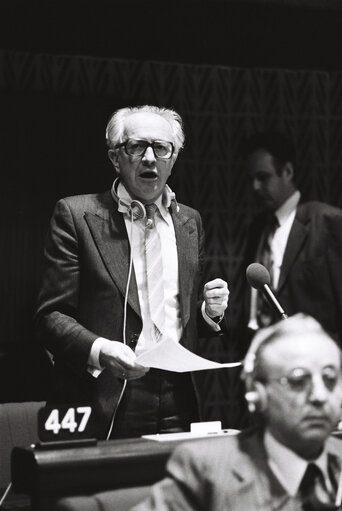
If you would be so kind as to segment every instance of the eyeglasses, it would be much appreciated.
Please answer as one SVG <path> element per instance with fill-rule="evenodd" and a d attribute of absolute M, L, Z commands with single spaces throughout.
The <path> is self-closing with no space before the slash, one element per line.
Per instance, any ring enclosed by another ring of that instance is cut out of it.
<path fill-rule="evenodd" d="M 131 156 L 140 157 L 144 155 L 148 147 L 152 147 L 155 158 L 160 159 L 168 159 L 172 156 L 174 151 L 174 147 L 171 142 L 156 140 L 152 142 L 149 142 L 145 140 L 137 139 L 129 139 L 124 142 L 117 145 L 114 147 L 117 148 L 124 147 L 126 154 Z"/>
<path fill-rule="evenodd" d="M 264 383 L 271 382 L 277 382 L 294 392 L 300 393 L 301 392 L 311 392 L 313 383 L 313 376 L 311 372 L 306 369 L 298 367 L 300 368 L 294 368 L 288 375 L 273 379 L 269 379 Z M 333 367 L 324 367 L 321 374 L 321 378 L 327 390 L 332 392 L 335 388 L 338 382 L 341 377 L 341 373 Z"/>

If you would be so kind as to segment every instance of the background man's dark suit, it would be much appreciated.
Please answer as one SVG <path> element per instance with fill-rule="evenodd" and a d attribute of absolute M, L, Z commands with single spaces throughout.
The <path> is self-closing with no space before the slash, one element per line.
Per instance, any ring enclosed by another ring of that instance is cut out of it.
<path fill-rule="evenodd" d="M 123 380 L 114 377 L 106 368 L 97 379 L 87 373 L 87 363 L 92 343 L 99 336 L 122 341 L 124 298 L 128 274 L 129 256 L 129 245 L 123 215 L 117 211 L 117 205 L 108 191 L 102 194 L 71 197 L 58 202 L 52 219 L 45 250 L 45 267 L 39 300 L 36 323 L 38 337 L 53 354 L 55 361 L 51 402 L 90 402 L 94 404 L 98 428 L 98 436 L 103 438 L 123 387 Z M 183 331 L 182 344 L 192 351 L 197 350 L 197 320 L 204 329 L 205 323 L 198 309 L 198 295 L 203 263 L 203 230 L 199 212 L 179 203 L 179 213 L 171 204 L 171 213 L 176 234 L 179 269 L 180 302 Z M 127 342 L 133 350 L 142 329 L 142 323 L 136 283 L 133 271 L 128 297 L 127 320 Z"/>
<path fill-rule="evenodd" d="M 275 294 L 287 314 L 292 315 L 298 312 L 305 312 L 315 317 L 332 334 L 338 337 L 342 346 L 342 211 L 326 204 L 317 202 L 307 202 L 298 206 L 285 251 L 278 285 Z M 236 318 L 228 315 L 230 327 L 234 327 L 234 336 L 240 339 L 244 338 L 243 351 L 247 349 L 250 341 L 251 333 L 247 331 L 250 311 L 250 288 L 243 274 L 244 282 L 244 289 L 243 306 Z M 252 224 L 249 231 L 245 262 L 243 266 L 243 272 L 248 265 L 256 260 L 257 247 L 265 224 L 265 215 L 260 215 Z M 241 297 L 235 296 L 232 289 L 231 300 L 231 310 L 233 310 L 233 302 L 237 300 L 241 303 Z M 281 319 L 275 313 L 275 319 Z"/>

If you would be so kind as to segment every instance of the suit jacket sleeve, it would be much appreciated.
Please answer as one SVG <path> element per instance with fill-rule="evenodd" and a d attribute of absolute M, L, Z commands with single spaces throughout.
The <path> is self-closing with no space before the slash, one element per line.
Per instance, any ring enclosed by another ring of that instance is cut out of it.
<path fill-rule="evenodd" d="M 197 310 L 197 323 L 200 335 L 207 335 L 213 331 L 205 321 L 201 312 L 201 308 L 203 301 L 204 273 L 205 259 L 204 240 L 205 236 L 201 217 L 198 213 L 197 226 L 198 224 L 198 251 L 199 285 L 198 295 Z"/>
<path fill-rule="evenodd" d="M 83 327 L 78 321 L 78 306 L 80 291 L 80 259 L 77 232 L 73 215 L 67 202 L 63 199 L 57 203 L 51 222 L 46 242 L 44 254 L 44 264 L 42 284 L 38 299 L 38 304 L 35 322 L 36 326 L 36 333 L 38 338 L 54 356 L 56 360 L 61 359 L 75 372 L 81 374 L 86 368 L 91 346 L 97 335 Z"/>
<path fill-rule="evenodd" d="M 210 498 L 210 492 L 205 484 L 207 468 L 205 463 L 196 454 L 196 448 L 186 444 L 184 444 L 177 448 L 167 464 L 167 477 L 152 487 L 151 496 L 145 501 L 133 508 L 133 511 L 204 511 L 212 508 L 208 499 Z"/>
<path fill-rule="evenodd" d="M 327 266 L 329 274 L 333 300 L 335 304 L 335 322 L 340 344 L 342 343 L 342 323 L 341 319 L 342 315 L 342 214 L 341 214 L 332 219 L 331 234 L 331 244 L 327 253 Z"/>
<path fill-rule="evenodd" d="M 208 280 L 206 280 L 204 275 L 205 263 L 205 235 L 204 231 L 201 217 L 198 212 L 197 226 L 198 225 L 198 238 L 199 242 L 198 247 L 199 279 L 199 289 L 198 293 L 197 314 L 197 319 L 198 331 L 200 336 L 207 337 L 216 336 L 220 334 L 220 331 L 215 330 L 209 323 L 204 320 L 201 309 L 203 301 L 203 289 L 204 285 Z M 222 320 L 219 325 L 221 329 L 225 329 L 225 323 L 222 317 Z"/>

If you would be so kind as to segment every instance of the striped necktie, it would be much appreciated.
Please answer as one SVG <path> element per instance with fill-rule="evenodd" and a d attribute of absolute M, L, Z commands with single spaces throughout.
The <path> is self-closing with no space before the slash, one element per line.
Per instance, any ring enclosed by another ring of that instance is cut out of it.
<path fill-rule="evenodd" d="M 164 296 L 163 273 L 163 268 L 160 237 L 155 225 L 155 215 L 157 207 L 154 203 L 145 205 L 146 215 L 147 218 L 145 232 L 145 246 L 146 268 L 146 277 L 150 315 L 155 328 L 155 332 L 157 340 L 160 338 L 164 331 L 165 315 Z"/>

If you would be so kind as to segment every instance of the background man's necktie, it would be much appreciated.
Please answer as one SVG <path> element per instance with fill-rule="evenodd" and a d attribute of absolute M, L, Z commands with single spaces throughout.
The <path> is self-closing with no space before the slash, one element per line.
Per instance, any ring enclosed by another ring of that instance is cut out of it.
<path fill-rule="evenodd" d="M 145 231 L 145 246 L 146 268 L 146 274 L 149 306 L 151 318 L 155 327 L 156 338 L 158 339 L 163 333 L 165 320 L 164 297 L 163 272 L 161 245 L 159 234 L 155 226 L 155 214 L 158 207 L 154 204 L 146 204 L 145 207 L 147 219 Z"/>
<path fill-rule="evenodd" d="M 309 463 L 299 488 L 299 493 L 302 503 L 302 507 L 303 511 L 330 511 L 337 510 L 337 506 L 334 505 L 334 496 L 329 493 L 325 484 L 323 475 L 319 467 L 313 463 Z M 336 491 L 336 484 L 334 480 L 331 481 L 333 488 L 335 494 Z"/>
<path fill-rule="evenodd" d="M 271 287 L 273 280 L 273 261 L 271 247 L 271 242 L 275 232 L 279 225 L 278 219 L 275 214 L 270 215 L 265 227 L 262 245 L 259 254 L 259 262 L 266 267 L 270 274 L 271 280 Z M 258 290 L 257 301 L 257 322 L 259 327 L 265 327 L 271 324 L 273 317 L 273 310 L 262 292 Z"/>

